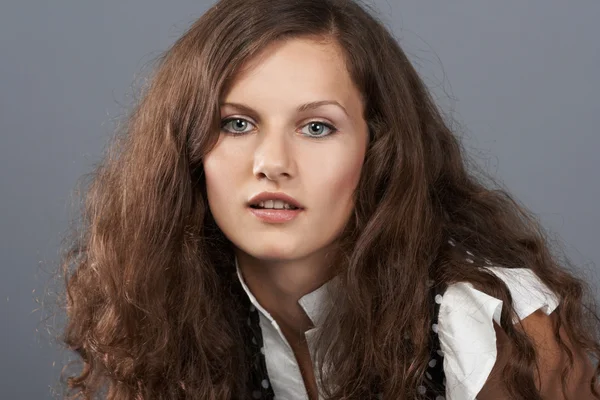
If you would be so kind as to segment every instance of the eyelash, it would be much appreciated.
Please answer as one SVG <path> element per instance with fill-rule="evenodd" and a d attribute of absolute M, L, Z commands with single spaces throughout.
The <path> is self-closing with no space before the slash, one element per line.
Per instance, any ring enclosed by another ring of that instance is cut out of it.
<path fill-rule="evenodd" d="M 221 131 L 222 131 L 230 135 L 236 136 L 240 136 L 245 134 L 249 132 L 235 132 L 229 131 L 224 129 L 225 125 L 232 121 L 241 120 L 246 122 L 252 124 L 251 122 L 243 118 L 239 117 L 232 117 L 221 120 Z M 338 129 L 334 126 L 326 122 L 318 120 L 313 120 L 303 126 L 306 126 L 312 123 L 317 123 L 323 125 L 332 131 L 328 135 L 316 136 L 304 135 L 310 138 L 319 139 L 323 139 L 328 137 L 338 132 Z"/>

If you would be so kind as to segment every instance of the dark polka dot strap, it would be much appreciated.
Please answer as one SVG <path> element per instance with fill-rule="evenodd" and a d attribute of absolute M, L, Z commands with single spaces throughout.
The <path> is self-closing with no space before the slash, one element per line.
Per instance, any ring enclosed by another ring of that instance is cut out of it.
<path fill-rule="evenodd" d="M 259 321 L 259 313 L 255 306 L 250 304 L 247 322 L 251 331 L 251 339 L 250 344 L 252 351 L 252 363 L 251 374 L 252 396 L 253 399 L 275 399 L 274 393 L 271 387 L 267 371 L 264 351 L 262 334 Z"/>
<path fill-rule="evenodd" d="M 433 315 L 430 333 L 430 344 L 431 342 L 430 359 L 422 385 L 418 386 L 418 393 L 425 395 L 426 399 L 444 400 L 445 388 L 445 377 L 443 367 L 443 353 L 440 347 L 438 332 L 437 317 L 439 313 L 439 309 L 442 302 L 443 295 L 440 289 L 432 286 L 430 292 L 433 298 Z"/>

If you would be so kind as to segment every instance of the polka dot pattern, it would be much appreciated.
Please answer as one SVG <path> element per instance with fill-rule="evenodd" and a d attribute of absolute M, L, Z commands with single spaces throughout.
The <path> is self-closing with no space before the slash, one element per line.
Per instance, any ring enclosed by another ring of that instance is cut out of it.
<path fill-rule="evenodd" d="M 250 304 L 249 313 L 247 321 L 250 328 L 251 338 L 249 343 L 250 347 L 250 352 L 252 356 L 252 364 L 250 381 L 252 398 L 257 399 L 270 400 L 275 398 L 269 379 L 267 372 L 264 345 L 260 326 L 259 313 L 255 306 Z"/>
<path fill-rule="evenodd" d="M 430 333 L 430 341 L 431 345 L 430 360 L 422 382 L 417 388 L 417 392 L 425 399 L 434 400 L 445 400 L 445 387 L 446 381 L 443 369 L 443 360 L 444 354 L 439 345 L 437 318 L 443 298 L 443 293 L 433 280 L 428 280 L 427 285 L 430 291 L 433 316 Z M 271 400 L 275 398 L 269 379 L 266 366 L 265 353 L 259 319 L 259 312 L 254 306 L 250 304 L 247 323 L 251 331 L 251 338 L 250 342 L 252 356 L 251 387 L 252 398 L 257 399 Z M 475 256 L 471 251 L 466 251 L 465 259 L 466 263 L 474 263 Z M 448 243 L 455 248 L 457 242 L 451 238 Z M 383 393 L 376 393 L 375 397 L 383 400 Z M 483 259 L 488 266 L 492 264 L 489 260 Z M 404 339 L 410 339 L 406 335 Z"/>
<path fill-rule="evenodd" d="M 444 399 L 445 389 L 445 377 L 443 369 L 443 353 L 440 348 L 439 338 L 437 334 L 438 330 L 437 319 L 439 309 L 443 299 L 443 290 L 438 287 L 434 286 L 430 288 L 430 293 L 432 308 L 432 320 L 430 334 L 430 342 L 431 344 L 430 357 L 422 384 L 417 391 L 421 394 L 423 394 L 425 399 L 438 400 Z"/>

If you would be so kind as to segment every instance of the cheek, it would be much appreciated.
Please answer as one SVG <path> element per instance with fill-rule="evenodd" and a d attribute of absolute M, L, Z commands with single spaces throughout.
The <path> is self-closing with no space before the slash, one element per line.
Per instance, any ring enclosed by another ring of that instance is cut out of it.
<path fill-rule="evenodd" d="M 205 158 L 203 162 L 203 166 L 205 178 L 206 186 L 206 190 L 209 203 L 213 200 L 210 200 L 215 196 L 215 192 L 218 192 L 218 186 L 216 187 L 214 186 L 219 184 L 216 174 L 218 170 L 218 161 L 210 155 Z"/>
<path fill-rule="evenodd" d="M 323 195 L 327 194 L 329 204 L 337 210 L 346 212 L 348 208 L 353 207 L 353 200 L 352 196 L 360 178 L 362 163 L 362 158 L 357 157 L 350 160 L 340 160 L 329 168 L 326 173 L 320 175 L 318 192 L 322 193 Z"/>
<path fill-rule="evenodd" d="M 234 171 L 231 171 L 231 163 L 227 163 L 224 157 L 216 151 L 206 156 L 203 162 L 206 185 L 206 189 L 209 205 L 213 214 L 219 214 L 218 208 L 227 206 L 227 201 L 231 201 L 231 196 L 227 193 L 231 194 L 234 186 Z"/>

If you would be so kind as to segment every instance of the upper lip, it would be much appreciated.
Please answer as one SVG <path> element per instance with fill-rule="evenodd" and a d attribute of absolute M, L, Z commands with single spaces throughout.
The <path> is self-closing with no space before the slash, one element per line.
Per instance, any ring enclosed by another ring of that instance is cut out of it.
<path fill-rule="evenodd" d="M 295 207 L 300 208 L 305 208 L 301 204 L 292 197 L 284 193 L 278 192 L 262 192 L 252 197 L 249 201 L 247 205 L 258 205 L 261 201 L 274 200 L 280 200 Z"/>

